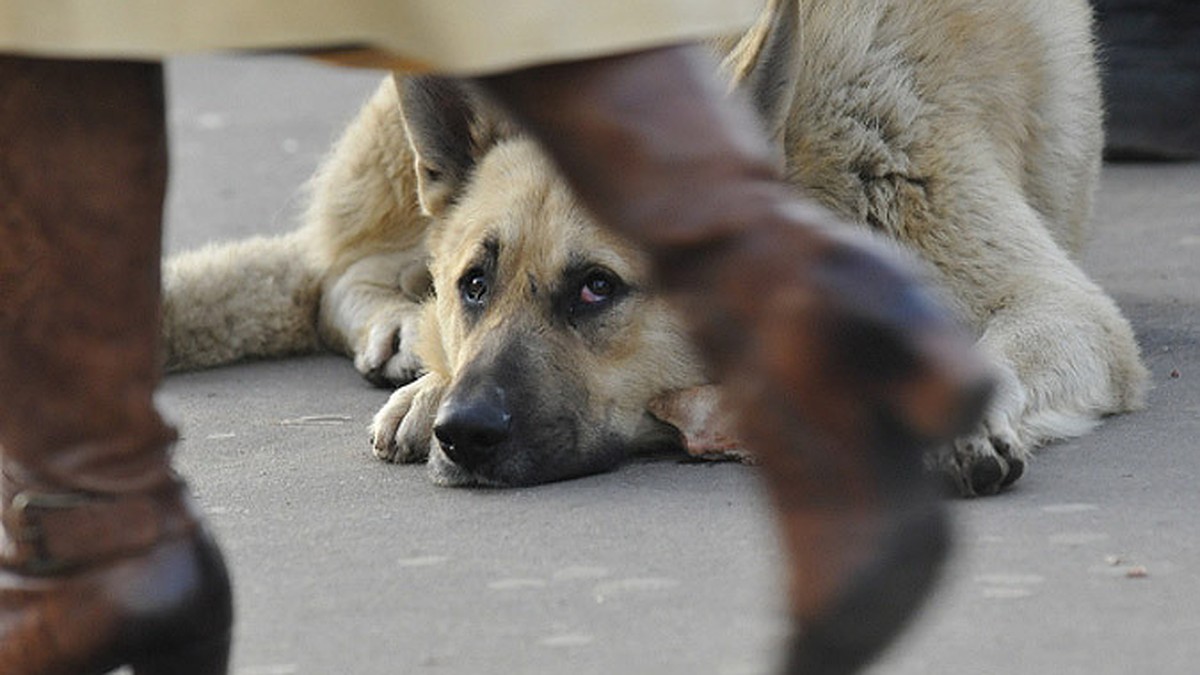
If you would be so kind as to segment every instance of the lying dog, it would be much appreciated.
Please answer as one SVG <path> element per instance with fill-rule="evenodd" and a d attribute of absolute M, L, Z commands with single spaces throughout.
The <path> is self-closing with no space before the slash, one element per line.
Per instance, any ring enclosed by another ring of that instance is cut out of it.
<path fill-rule="evenodd" d="M 375 454 L 388 461 L 428 461 L 433 480 L 450 485 L 525 485 L 612 468 L 632 449 L 672 436 L 648 409 L 678 423 L 694 442 L 706 433 L 732 445 L 696 411 L 716 401 L 699 363 L 677 318 L 658 296 L 641 253 L 591 221 L 538 148 L 491 105 L 461 83 L 427 76 L 384 80 L 316 174 L 307 223 L 289 235 L 205 249 L 168 261 L 164 332 L 169 369 L 182 369 L 327 347 L 353 356 L 357 368 L 374 382 L 402 383 L 372 424 Z M 772 3 L 752 30 L 715 46 L 729 81 L 749 96 L 779 151 L 786 179 L 830 210 L 913 253 L 927 266 L 929 278 L 992 362 L 1001 386 L 980 427 L 928 459 L 964 494 L 992 494 L 1020 477 L 1031 449 L 1050 440 L 1084 434 L 1103 416 L 1139 407 L 1146 377 L 1131 329 L 1111 300 L 1071 260 L 1082 240 L 1100 165 L 1101 112 L 1087 1 L 989 0 L 855 0 L 834 4 L 803 0 Z"/>

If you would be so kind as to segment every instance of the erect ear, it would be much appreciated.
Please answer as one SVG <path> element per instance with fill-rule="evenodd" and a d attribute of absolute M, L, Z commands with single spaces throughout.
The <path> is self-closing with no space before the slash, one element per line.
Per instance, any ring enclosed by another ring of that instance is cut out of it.
<path fill-rule="evenodd" d="M 442 215 L 464 187 L 477 158 L 476 142 L 473 133 L 477 123 L 477 113 L 470 94 L 460 82 L 453 79 L 433 76 L 415 76 L 396 79 L 400 99 L 401 115 L 415 155 L 418 197 L 424 212 L 435 217 Z"/>
<path fill-rule="evenodd" d="M 751 101 L 770 139 L 778 145 L 782 144 L 788 116 L 795 94 L 800 70 L 799 45 L 799 8 L 795 0 L 772 0 L 756 24 L 737 43 L 728 54 L 721 66 L 730 74 L 733 88 L 742 92 Z"/>

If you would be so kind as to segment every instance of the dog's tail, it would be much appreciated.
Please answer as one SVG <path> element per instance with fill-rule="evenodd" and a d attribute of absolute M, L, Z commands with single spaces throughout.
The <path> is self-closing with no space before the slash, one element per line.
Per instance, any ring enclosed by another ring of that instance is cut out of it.
<path fill-rule="evenodd" d="M 320 277 L 307 249 L 307 231 L 303 228 L 287 234 L 218 244 L 173 256 L 164 263 L 162 335 L 165 352 L 165 367 L 168 372 L 199 369 L 255 358 L 265 358 L 315 352 L 321 347 L 316 325 L 320 293 Z"/>

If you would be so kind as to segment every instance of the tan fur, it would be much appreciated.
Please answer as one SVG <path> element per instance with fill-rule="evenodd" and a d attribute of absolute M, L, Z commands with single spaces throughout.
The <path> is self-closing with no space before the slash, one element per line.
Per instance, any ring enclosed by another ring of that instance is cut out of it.
<path fill-rule="evenodd" d="M 996 490 L 1038 444 L 1087 432 L 1104 416 L 1140 406 L 1146 378 L 1131 329 L 1112 302 L 1071 259 L 1085 239 L 1085 226 L 1100 166 L 1101 112 L 1087 1 L 997 0 L 849 0 L 838 2 L 773 2 L 749 33 L 718 43 L 725 74 L 756 103 L 767 132 L 777 141 L 787 180 L 835 212 L 894 240 L 927 263 L 931 279 L 995 365 L 1002 386 L 981 427 L 931 459 L 967 493 Z M 279 261 L 297 265 L 300 291 L 250 282 L 242 261 L 262 242 L 191 255 L 172 263 L 167 306 L 211 307 L 214 323 L 244 310 L 221 309 L 222 295 L 203 293 L 200 275 L 262 297 L 238 306 L 290 307 L 278 297 L 311 303 L 318 320 L 279 341 L 278 353 L 309 347 L 317 330 L 324 345 L 354 356 L 358 369 L 376 380 L 405 381 L 424 367 L 426 374 L 396 392 L 374 422 L 375 452 L 384 459 L 414 461 L 431 451 L 434 476 L 448 483 L 489 481 L 457 470 L 431 438 L 433 421 L 471 366 L 510 340 L 536 341 L 548 356 L 528 362 L 550 395 L 574 397 L 580 414 L 602 432 L 632 444 L 657 431 L 643 411 L 653 398 L 703 381 L 701 371 L 669 310 L 645 288 L 645 264 L 638 252 L 594 225 L 580 209 L 536 147 L 480 103 L 465 96 L 467 152 L 448 156 L 437 142 L 464 109 L 429 110 L 427 98 L 402 99 L 388 79 L 361 111 L 314 180 L 314 201 L 304 228 L 279 240 Z M 559 280 L 572 257 L 587 254 L 636 288 L 601 342 L 584 341 L 540 310 L 534 287 Z M 508 284 L 479 325 L 465 325 L 457 284 L 487 238 L 500 242 L 499 278 Z M 271 352 L 187 338 L 204 333 L 205 317 L 167 312 L 171 364 L 188 368 Z M 249 312 L 238 320 L 237 338 L 267 332 Z M 987 463 L 1000 466 L 999 478 L 981 481 L 973 473 Z M 438 296 L 425 304 L 427 264 Z"/>
<path fill-rule="evenodd" d="M 211 245 L 170 258 L 163 268 L 164 293 L 162 331 L 166 368 L 172 371 L 210 367 L 249 357 L 311 352 L 319 347 L 316 325 L 320 274 L 312 263 L 308 239 L 302 231 L 272 238 L 260 237 L 227 245 Z"/>

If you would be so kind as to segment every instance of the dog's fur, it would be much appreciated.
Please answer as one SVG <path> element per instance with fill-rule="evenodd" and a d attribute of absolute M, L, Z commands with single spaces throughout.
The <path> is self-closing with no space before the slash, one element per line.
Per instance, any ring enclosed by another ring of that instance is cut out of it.
<path fill-rule="evenodd" d="M 353 356 L 357 368 L 373 381 L 404 383 L 374 419 L 374 452 L 388 461 L 429 461 L 433 479 L 446 484 L 529 484 L 610 468 L 631 448 L 662 440 L 665 430 L 646 411 L 653 400 L 704 382 L 704 373 L 672 312 L 654 293 L 640 251 L 591 222 L 536 145 L 469 89 L 448 79 L 399 78 L 382 82 L 316 175 L 306 224 L 287 236 L 206 249 L 174 258 L 167 266 L 165 327 L 169 368 L 182 369 L 327 347 Z M 749 33 L 716 45 L 730 83 L 748 94 L 780 151 L 787 180 L 840 216 L 890 238 L 926 262 L 932 281 L 993 363 L 1001 386 L 981 426 L 931 458 L 965 494 L 993 492 L 1019 477 L 1029 452 L 1042 442 L 1086 433 L 1104 416 L 1140 406 L 1146 377 L 1131 329 L 1112 302 L 1071 259 L 1081 243 L 1100 166 L 1102 116 L 1087 0 L 851 0 L 835 2 L 773 2 Z"/>

